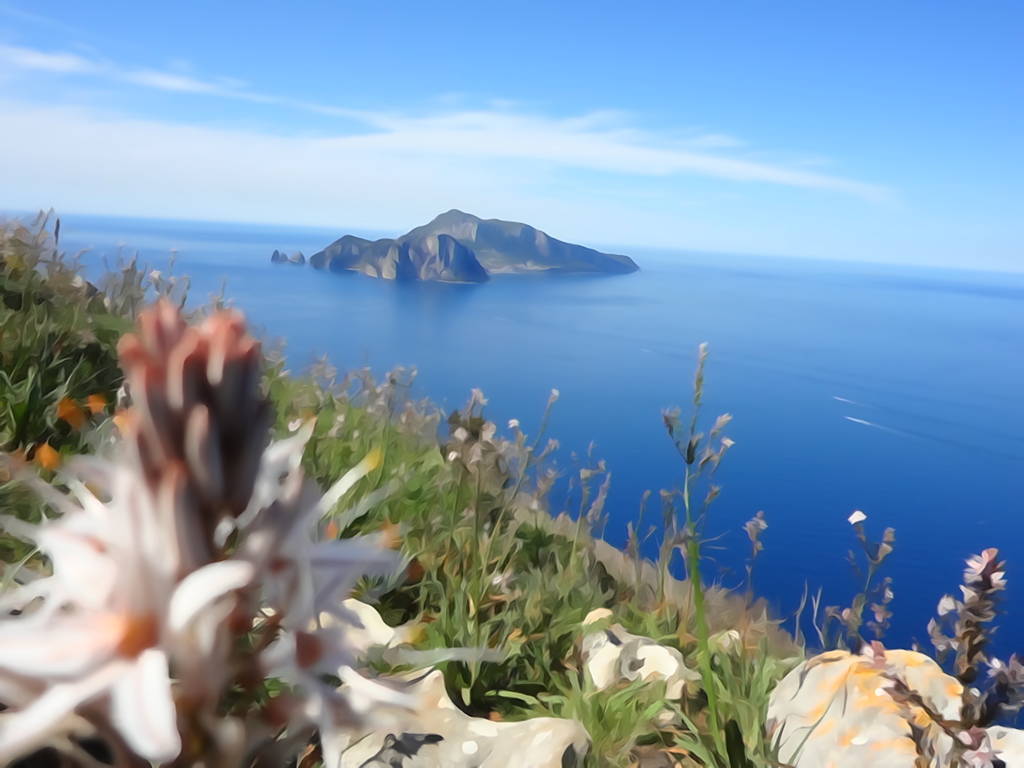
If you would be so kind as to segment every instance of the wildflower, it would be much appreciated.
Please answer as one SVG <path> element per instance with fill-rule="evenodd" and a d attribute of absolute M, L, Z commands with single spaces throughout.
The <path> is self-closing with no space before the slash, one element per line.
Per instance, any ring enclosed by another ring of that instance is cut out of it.
<path fill-rule="evenodd" d="M 314 425 L 308 420 L 293 436 L 266 447 L 270 408 L 259 393 L 260 351 L 236 312 L 220 312 L 197 327 L 189 327 L 167 301 L 141 314 L 138 334 L 123 337 L 119 349 L 133 406 L 119 416 L 122 441 L 113 459 L 77 459 L 59 476 L 66 493 L 36 481 L 37 486 L 61 517 L 36 525 L 0 518 L 6 532 L 34 542 L 51 563 L 52 573 L 4 594 L 0 607 L 20 614 L 0 620 L 0 687 L 7 710 L 0 713 L 0 763 L 12 759 L 68 730 L 71 715 L 117 735 L 137 757 L 162 764 L 180 758 L 205 764 L 234 764 L 217 751 L 213 722 L 225 723 L 219 709 L 229 688 L 244 696 L 261 674 L 279 674 L 297 693 L 276 699 L 284 723 L 320 727 L 322 742 L 338 743 L 337 734 L 381 702 L 405 703 L 401 694 L 357 675 L 345 637 L 346 614 L 340 599 L 363 573 L 390 574 L 398 559 L 374 537 L 318 541 L 314 534 L 319 524 L 357 482 L 381 463 L 380 451 L 372 451 L 323 495 L 301 474 L 301 457 Z M 385 485 L 336 517 L 351 522 L 390 489 Z M 37 461 L 56 470 L 58 454 L 45 443 L 36 449 Z M 321 681 L 326 672 L 344 681 L 341 691 Z M 238 643 L 240 633 L 256 632 L 253 643 Z M 324 613 L 341 622 L 323 627 Z M 244 729 L 244 721 L 232 720 L 229 728 Z"/>
<path fill-rule="evenodd" d="M 65 421 L 68 425 L 74 429 L 79 429 L 84 425 L 86 418 L 81 408 L 76 404 L 74 400 L 68 397 L 64 397 L 57 403 L 56 410 L 56 419 Z"/>
<path fill-rule="evenodd" d="M 35 459 L 39 465 L 45 469 L 53 471 L 57 469 L 60 464 L 61 458 L 59 453 L 48 444 L 48 442 L 44 442 L 37 447 L 35 453 Z"/>
<path fill-rule="evenodd" d="M 129 428 L 133 415 L 131 411 L 127 409 L 123 409 L 116 412 L 112 418 L 113 421 L 119 432 L 124 433 Z"/>
<path fill-rule="evenodd" d="M 851 525 L 855 525 L 864 521 L 868 518 L 862 510 L 856 510 L 848 517 L 848 521 Z"/>
<path fill-rule="evenodd" d="M 887 670 L 887 662 L 886 651 L 883 645 L 880 641 L 875 640 L 869 643 L 865 643 L 861 650 L 861 654 L 871 667 L 878 670 Z"/>
<path fill-rule="evenodd" d="M 87 398 L 86 405 L 91 414 L 95 415 L 104 413 L 107 405 L 107 400 L 105 396 L 99 393 L 89 394 Z"/>
<path fill-rule="evenodd" d="M 0 622 L 0 680 L 13 679 L 32 685 L 38 694 L 28 705 L 0 718 L 0 758 L 11 758 L 43 743 L 68 715 L 87 702 L 102 702 L 111 725 L 139 756 L 159 762 L 172 760 L 180 749 L 169 670 L 172 661 L 183 670 L 199 668 L 200 658 L 189 658 L 212 650 L 213 641 L 206 614 L 229 593 L 246 585 L 252 577 L 251 565 L 238 562 L 213 563 L 195 571 L 177 583 L 172 575 L 177 566 L 164 547 L 152 502 L 145 497 L 129 470 L 112 470 L 112 499 L 103 505 L 75 476 L 68 477 L 81 506 L 67 510 L 61 519 L 36 526 L 7 521 L 4 527 L 13 533 L 32 538 L 53 562 L 53 575 L 31 583 L 31 596 L 42 598 L 42 607 Z M 203 666 L 198 679 L 208 678 L 215 669 Z M 161 501 L 173 504 L 173 495 Z"/>
<path fill-rule="evenodd" d="M 947 594 L 942 597 L 939 602 L 937 608 L 937 614 L 941 617 L 946 615 L 956 610 L 958 606 L 958 602 L 952 596 Z"/>
<path fill-rule="evenodd" d="M 743 527 L 754 547 L 755 552 L 763 550 L 763 545 L 760 541 L 760 535 L 767 529 L 768 525 L 763 511 L 758 511 L 755 515 L 745 523 Z"/>
<path fill-rule="evenodd" d="M 518 419 L 512 418 L 514 419 L 509 419 L 507 426 L 511 430 L 519 429 L 520 423 Z"/>
<path fill-rule="evenodd" d="M 998 550 L 994 548 L 988 548 L 978 555 L 973 556 L 966 561 L 966 567 L 964 573 L 964 581 L 966 585 L 979 588 L 998 590 L 1005 588 L 1005 576 L 1004 563 L 998 561 Z"/>
<path fill-rule="evenodd" d="M 729 629 L 718 632 L 712 635 L 710 639 L 713 648 L 718 652 L 728 654 L 742 648 L 742 638 L 740 632 L 734 629 Z"/>

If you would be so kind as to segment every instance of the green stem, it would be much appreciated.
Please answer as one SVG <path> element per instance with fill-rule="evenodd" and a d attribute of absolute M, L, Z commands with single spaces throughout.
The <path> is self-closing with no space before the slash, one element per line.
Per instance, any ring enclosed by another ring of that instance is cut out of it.
<path fill-rule="evenodd" d="M 711 661 L 710 634 L 707 620 L 700 564 L 701 556 L 700 542 L 692 520 L 690 498 L 690 470 L 688 465 L 684 477 L 683 498 L 687 538 L 687 567 L 691 588 L 698 643 L 698 664 L 707 701 L 708 727 L 720 755 L 726 754 L 724 737 L 719 720 L 717 688 Z"/>

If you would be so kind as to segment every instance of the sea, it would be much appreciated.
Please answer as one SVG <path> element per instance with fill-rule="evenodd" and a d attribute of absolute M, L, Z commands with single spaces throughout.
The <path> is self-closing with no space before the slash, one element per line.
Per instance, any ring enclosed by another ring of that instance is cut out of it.
<path fill-rule="evenodd" d="M 1009 567 L 997 648 L 1003 654 L 1024 650 L 1024 275 L 698 252 L 616 248 L 639 262 L 640 272 L 617 276 L 505 276 L 482 285 L 396 283 L 269 262 L 273 249 L 310 255 L 349 230 L 76 216 L 62 217 L 61 244 L 69 252 L 81 251 L 89 272 L 134 255 L 153 268 L 191 277 L 193 304 L 223 293 L 269 341 L 283 341 L 291 370 L 300 371 L 324 355 L 341 371 L 368 366 L 379 375 L 399 365 L 418 369 L 415 392 L 448 410 L 462 407 L 475 387 L 488 397 L 487 415 L 502 428 L 513 418 L 536 431 L 552 388 L 560 391 L 547 432 L 561 444 L 555 458 L 563 477 L 556 504 L 574 512 L 579 502 L 568 481 L 588 455 L 604 460 L 612 475 L 604 537 L 621 546 L 630 522 L 644 530 L 661 522 L 657 491 L 679 487 L 684 466 L 663 425 L 663 409 L 680 406 L 688 416 L 698 347 L 709 344 L 701 422 L 706 430 L 720 413 L 733 414 L 726 433 L 734 440 L 713 481 L 722 488 L 704 520 L 711 577 L 727 587 L 743 586 L 750 545 L 742 524 L 760 510 L 768 523 L 753 573 L 754 587 L 781 619 L 793 615 L 804 594 L 821 594 L 821 605 L 846 605 L 863 582 L 846 557 L 859 547 L 847 517 L 863 510 L 868 536 L 877 540 L 887 526 L 896 529 L 895 549 L 880 573 L 892 578 L 894 616 L 887 644 L 928 643 L 926 625 L 943 593 L 956 592 L 967 556 L 997 546 Z M 644 519 L 638 522 L 641 497 L 654 492 Z M 653 555 L 657 534 L 644 545 Z"/>

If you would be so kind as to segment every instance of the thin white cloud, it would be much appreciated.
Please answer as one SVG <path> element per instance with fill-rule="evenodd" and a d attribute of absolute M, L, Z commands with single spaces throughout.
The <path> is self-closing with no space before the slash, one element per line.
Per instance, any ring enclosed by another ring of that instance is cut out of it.
<path fill-rule="evenodd" d="M 331 225 L 393 230 L 410 227 L 449 207 L 465 208 L 481 214 L 529 221 L 555 234 L 589 243 L 652 243 L 652 237 L 669 238 L 684 225 L 689 243 L 700 242 L 705 223 L 692 206 L 695 196 L 677 169 L 711 161 L 679 149 L 651 149 L 624 144 L 613 131 L 608 135 L 575 129 L 572 124 L 536 117 L 479 114 L 427 119 L 390 122 L 388 129 L 334 137 L 285 136 L 250 130 L 232 130 L 134 118 L 87 109 L 0 101 L 0 143 L 18 149 L 5 157 L 0 209 L 56 206 L 58 210 L 127 215 Z M 744 164 L 736 174 L 745 178 L 758 177 L 758 167 Z M 651 182 L 669 192 L 656 196 L 640 194 Z M 608 175 L 579 177 L 575 169 L 605 171 Z"/>
<path fill-rule="evenodd" d="M 224 92 L 224 88 L 216 83 L 207 82 L 183 75 L 167 72 L 146 69 L 121 73 L 121 79 L 136 85 L 167 91 L 185 93 L 219 94 Z"/>
<path fill-rule="evenodd" d="M 741 157 L 701 150 L 707 144 L 701 140 L 672 142 L 652 134 L 617 124 L 604 113 L 560 120 L 536 115 L 483 111 L 472 111 L 426 117 L 376 116 L 374 120 L 379 131 L 334 139 L 351 147 L 373 150 L 453 156 L 542 161 L 554 165 L 640 176 L 665 176 L 679 174 L 692 174 L 740 181 L 769 183 L 787 186 L 835 191 L 873 200 L 883 200 L 890 194 L 883 187 L 837 176 Z"/>
<path fill-rule="evenodd" d="M 79 75 L 100 76 L 144 87 L 167 91 L 227 95 L 230 91 L 223 85 L 175 73 L 149 69 L 125 69 L 116 67 L 107 62 L 87 58 L 75 53 L 59 51 L 53 52 L 24 47 L 0 44 L 0 66 L 17 70 L 65 75 Z"/>
<path fill-rule="evenodd" d="M 67 75 L 79 75 L 98 76 L 113 81 L 174 93 L 200 94 L 253 103 L 267 104 L 289 109 L 373 123 L 375 118 L 372 113 L 259 93 L 248 88 L 246 82 L 238 78 L 224 77 L 204 79 L 177 72 L 147 68 L 135 69 L 116 66 L 106 61 L 85 58 L 75 53 L 42 51 L 30 48 L 0 44 L 0 74 L 4 69 Z"/>
<path fill-rule="evenodd" d="M 0 63 L 17 69 L 62 74 L 91 74 L 97 73 L 102 70 L 96 63 L 74 53 L 62 52 L 47 52 L 29 48 L 5 45 L 0 45 Z"/>

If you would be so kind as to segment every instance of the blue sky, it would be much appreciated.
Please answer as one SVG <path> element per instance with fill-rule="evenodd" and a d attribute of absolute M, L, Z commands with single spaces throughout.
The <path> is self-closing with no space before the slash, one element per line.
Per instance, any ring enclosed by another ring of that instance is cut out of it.
<path fill-rule="evenodd" d="M 1024 271 L 1024 5 L 1016 2 L 644 2 L 484 3 L 342 2 L 243 3 L 33 2 L 0 0 L 0 208 L 57 207 L 58 211 L 405 230 L 450 207 L 533 223 L 557 236 L 593 244 L 654 246 Z"/>

